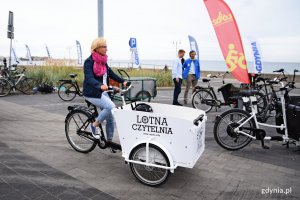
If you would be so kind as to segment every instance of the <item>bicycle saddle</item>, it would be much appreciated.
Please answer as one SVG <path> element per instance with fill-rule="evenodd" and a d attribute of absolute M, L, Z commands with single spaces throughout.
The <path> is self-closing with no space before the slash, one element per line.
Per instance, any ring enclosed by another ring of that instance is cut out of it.
<path fill-rule="evenodd" d="M 94 106 L 96 106 L 89 101 L 85 99 L 85 103 L 86 102 L 88 107 L 92 106 L 90 105 Z"/>
<path fill-rule="evenodd" d="M 252 96 L 258 93 L 260 91 L 256 90 L 243 90 L 238 93 L 241 95 L 247 97 Z"/>
<path fill-rule="evenodd" d="M 78 75 L 76 74 L 70 74 L 68 75 L 72 78 L 74 78 Z"/>
<path fill-rule="evenodd" d="M 205 82 L 208 82 L 212 79 L 203 78 L 202 80 L 205 84 Z"/>

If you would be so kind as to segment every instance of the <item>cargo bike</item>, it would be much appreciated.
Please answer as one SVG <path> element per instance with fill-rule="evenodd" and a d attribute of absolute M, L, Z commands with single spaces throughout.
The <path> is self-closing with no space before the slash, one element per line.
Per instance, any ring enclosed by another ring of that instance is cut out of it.
<path fill-rule="evenodd" d="M 99 140 L 93 138 L 89 126 L 98 114 L 97 109 L 94 105 L 87 101 L 87 106 L 68 106 L 69 112 L 65 120 L 65 131 L 67 139 L 71 146 L 78 152 L 87 153 L 93 150 L 97 145 L 102 149 L 111 148 L 111 152 L 121 151 L 126 164 L 129 164 L 131 170 L 134 176 L 142 183 L 151 186 L 157 186 L 165 182 L 171 173 L 178 167 L 182 167 L 193 168 L 200 156 L 203 154 L 205 146 L 205 123 L 207 119 L 205 112 L 197 109 L 155 103 L 135 102 L 126 105 L 124 96 L 133 87 L 131 86 L 123 90 L 118 89 L 122 97 L 123 105 L 112 110 L 115 119 L 120 143 L 108 142 L 101 125 L 98 130 L 101 137 Z"/>
<path fill-rule="evenodd" d="M 260 122 L 257 118 L 254 106 L 254 101 L 253 103 L 250 97 L 249 101 L 251 114 L 243 109 L 233 109 L 225 111 L 221 115 L 216 117 L 214 128 L 214 138 L 219 145 L 225 149 L 233 151 L 241 149 L 248 145 L 253 139 L 261 141 L 262 148 L 269 149 L 269 147 L 264 144 L 264 141 L 282 141 L 285 146 L 289 147 L 289 144 L 295 144 L 299 151 L 300 143 L 300 96 L 290 96 L 289 92 L 295 88 L 295 75 L 298 70 L 294 70 L 293 80 L 285 85 L 281 80 L 268 80 L 269 85 L 276 84 L 282 84 L 279 90 L 281 94 L 275 103 L 276 114 L 275 119 L 276 125 Z M 259 128 L 262 126 L 276 128 L 277 132 L 281 136 L 267 136 L 266 130 Z M 246 90 L 240 92 L 243 97 L 249 97 L 255 95 L 259 90 Z M 268 112 L 270 104 L 264 109 Z M 267 112 L 263 112 L 266 116 Z"/>

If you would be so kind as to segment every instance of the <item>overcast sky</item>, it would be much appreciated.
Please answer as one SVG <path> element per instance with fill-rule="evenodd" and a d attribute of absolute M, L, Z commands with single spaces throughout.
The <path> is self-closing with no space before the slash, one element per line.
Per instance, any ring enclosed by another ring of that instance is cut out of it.
<path fill-rule="evenodd" d="M 192 35 L 198 41 L 200 59 L 207 60 L 222 60 L 223 58 L 216 36 L 203 0 L 104 0 L 105 9 L 104 14 L 104 34 L 108 41 L 108 54 L 110 59 L 130 59 L 128 41 L 130 37 L 136 37 L 139 51 L 140 59 L 166 60 L 173 59 L 176 51 L 173 41 L 180 41 L 179 47 L 189 50 L 188 35 Z M 2 0 L 0 8 L 0 56 L 7 56 L 9 52 L 9 40 L 6 36 L 9 9 L 14 12 L 15 39 L 13 44 L 19 57 L 26 57 L 25 43 L 30 47 L 32 56 L 46 56 L 45 43 L 49 47 L 51 54 L 54 58 L 77 58 L 75 42 L 77 40 L 81 42 L 84 59 L 88 56 L 91 42 L 97 35 L 97 0 Z M 265 61 L 300 62 L 300 0 L 226 0 L 237 20 L 246 53 L 246 58 L 250 59 L 250 48 L 247 37 L 255 37 L 260 44 Z"/>

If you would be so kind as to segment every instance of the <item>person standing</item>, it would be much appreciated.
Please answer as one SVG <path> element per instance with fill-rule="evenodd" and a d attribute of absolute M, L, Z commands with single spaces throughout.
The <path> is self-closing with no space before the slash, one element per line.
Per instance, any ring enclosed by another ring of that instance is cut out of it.
<path fill-rule="evenodd" d="M 186 87 L 184 95 L 184 104 L 187 104 L 188 97 L 188 93 L 191 85 L 193 86 L 193 92 L 196 85 L 197 85 L 198 81 L 200 78 L 200 65 L 199 61 L 195 58 L 196 54 L 197 53 L 193 50 L 189 52 L 189 54 L 190 58 L 185 61 L 182 68 L 183 70 L 183 79 L 187 80 L 186 81 Z"/>
<path fill-rule="evenodd" d="M 174 83 L 175 89 L 174 87 L 173 100 L 173 105 L 183 106 L 178 101 L 178 97 L 181 92 L 182 78 L 182 60 L 185 54 L 185 51 L 181 49 L 178 52 L 178 58 L 177 58 L 173 61 L 172 72 L 172 78 Z"/>

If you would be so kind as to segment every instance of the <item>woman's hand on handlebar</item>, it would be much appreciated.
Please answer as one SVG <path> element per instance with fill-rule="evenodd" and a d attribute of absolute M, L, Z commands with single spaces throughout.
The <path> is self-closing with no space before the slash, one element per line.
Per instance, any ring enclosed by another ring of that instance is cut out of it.
<path fill-rule="evenodd" d="M 108 86 L 106 85 L 101 85 L 101 87 L 100 87 L 102 91 L 107 91 L 108 90 Z"/>
<path fill-rule="evenodd" d="M 128 81 L 124 81 L 123 84 L 125 87 L 129 87 L 131 84 L 132 83 Z"/>

